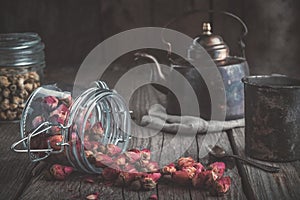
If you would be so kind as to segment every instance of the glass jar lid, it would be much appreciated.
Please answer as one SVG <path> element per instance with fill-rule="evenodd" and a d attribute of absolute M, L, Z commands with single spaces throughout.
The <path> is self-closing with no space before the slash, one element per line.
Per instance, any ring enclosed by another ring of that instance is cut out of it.
<path fill-rule="evenodd" d="M 0 67 L 20 67 L 37 64 L 41 63 L 42 65 L 44 62 L 44 45 L 41 40 L 40 36 L 36 33 L 26 32 L 28 33 L 14 33 L 0 34 Z"/>

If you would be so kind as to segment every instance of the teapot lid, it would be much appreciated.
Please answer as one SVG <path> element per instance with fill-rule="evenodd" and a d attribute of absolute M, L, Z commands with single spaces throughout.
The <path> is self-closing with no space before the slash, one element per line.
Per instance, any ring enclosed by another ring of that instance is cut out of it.
<path fill-rule="evenodd" d="M 200 58 L 199 52 L 200 53 L 201 52 L 200 45 L 206 50 L 215 62 L 218 62 L 226 60 L 226 59 L 229 55 L 229 49 L 227 45 L 224 41 L 221 36 L 213 34 L 211 31 L 211 27 L 210 23 L 203 23 L 202 30 L 202 34 L 194 39 L 193 43 L 188 50 L 188 58 L 194 60 Z"/>

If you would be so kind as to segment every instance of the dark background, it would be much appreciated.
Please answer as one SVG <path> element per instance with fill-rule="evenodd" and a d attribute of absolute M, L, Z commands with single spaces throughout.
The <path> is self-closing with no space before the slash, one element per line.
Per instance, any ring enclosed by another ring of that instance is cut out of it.
<path fill-rule="evenodd" d="M 251 74 L 265 74 L 278 73 L 300 78 L 300 22 L 299 1 L 295 0 L 177 0 L 25 0 L 0 0 L 0 33 L 30 31 L 39 33 L 46 46 L 46 52 L 47 70 L 61 69 L 57 75 L 50 77 L 55 80 L 59 76 L 74 76 L 78 68 L 85 57 L 98 43 L 119 32 L 134 28 L 146 26 L 163 26 L 172 19 L 179 16 L 183 13 L 193 9 L 209 9 L 229 11 L 241 17 L 248 27 L 249 32 L 245 39 L 246 47 L 246 57 L 249 63 Z M 226 16 L 203 14 L 196 14 L 177 21 L 169 27 L 194 37 L 201 32 L 201 23 L 210 19 L 213 23 L 214 32 L 221 35 L 230 47 L 232 55 L 239 54 L 238 41 L 242 28 L 237 22 Z"/>

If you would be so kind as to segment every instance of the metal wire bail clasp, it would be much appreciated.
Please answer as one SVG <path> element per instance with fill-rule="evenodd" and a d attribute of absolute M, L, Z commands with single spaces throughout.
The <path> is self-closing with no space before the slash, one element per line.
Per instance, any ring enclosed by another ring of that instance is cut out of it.
<path fill-rule="evenodd" d="M 68 146 L 70 144 L 63 141 L 65 141 L 65 134 L 63 130 L 63 129 L 67 129 L 68 127 L 61 124 L 54 124 L 47 121 L 48 122 L 44 122 L 41 124 L 35 129 L 25 137 L 18 141 L 12 144 L 11 148 L 14 152 L 21 153 L 28 153 L 29 155 L 30 160 L 33 162 L 39 161 L 45 159 L 51 155 L 49 154 L 55 154 L 60 153 L 64 151 L 64 146 Z M 48 130 L 55 126 L 58 127 L 63 131 L 61 131 L 62 135 L 62 142 L 54 144 L 61 147 L 59 150 L 55 150 L 51 147 L 49 139 L 47 142 L 48 148 L 42 149 L 31 149 L 31 140 L 32 138 L 41 134 L 48 134 L 47 130 Z M 41 157 L 39 157 L 31 153 L 44 153 L 45 155 Z M 21 144 L 22 142 L 23 144 L 25 149 L 17 149 L 16 147 Z"/>

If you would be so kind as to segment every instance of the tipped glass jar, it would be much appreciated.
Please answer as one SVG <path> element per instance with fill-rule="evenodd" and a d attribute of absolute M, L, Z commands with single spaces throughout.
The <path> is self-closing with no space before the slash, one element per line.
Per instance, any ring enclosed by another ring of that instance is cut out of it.
<path fill-rule="evenodd" d="M 25 105 L 25 102 L 31 93 L 40 86 L 44 67 L 45 67 L 44 52 L 44 45 L 41 41 L 41 38 L 35 33 L 9 33 L 7 34 L 0 34 L 0 121 L 16 121 L 20 120 L 23 109 Z"/>
<path fill-rule="evenodd" d="M 122 97 L 115 92 L 109 89 L 104 82 L 99 81 L 94 83 L 94 85 L 85 91 L 73 101 L 71 93 L 62 91 L 54 85 L 40 87 L 33 92 L 26 103 L 20 123 L 21 136 L 21 140 L 13 144 L 11 148 L 17 152 L 28 153 L 33 162 L 45 159 L 49 162 L 70 165 L 79 170 L 90 173 L 101 173 L 103 165 L 108 164 L 103 160 L 104 156 L 102 148 L 111 148 L 110 152 L 120 153 L 125 151 L 128 145 L 130 128 L 130 114 Z M 23 143 L 24 148 L 17 149 Z"/>

